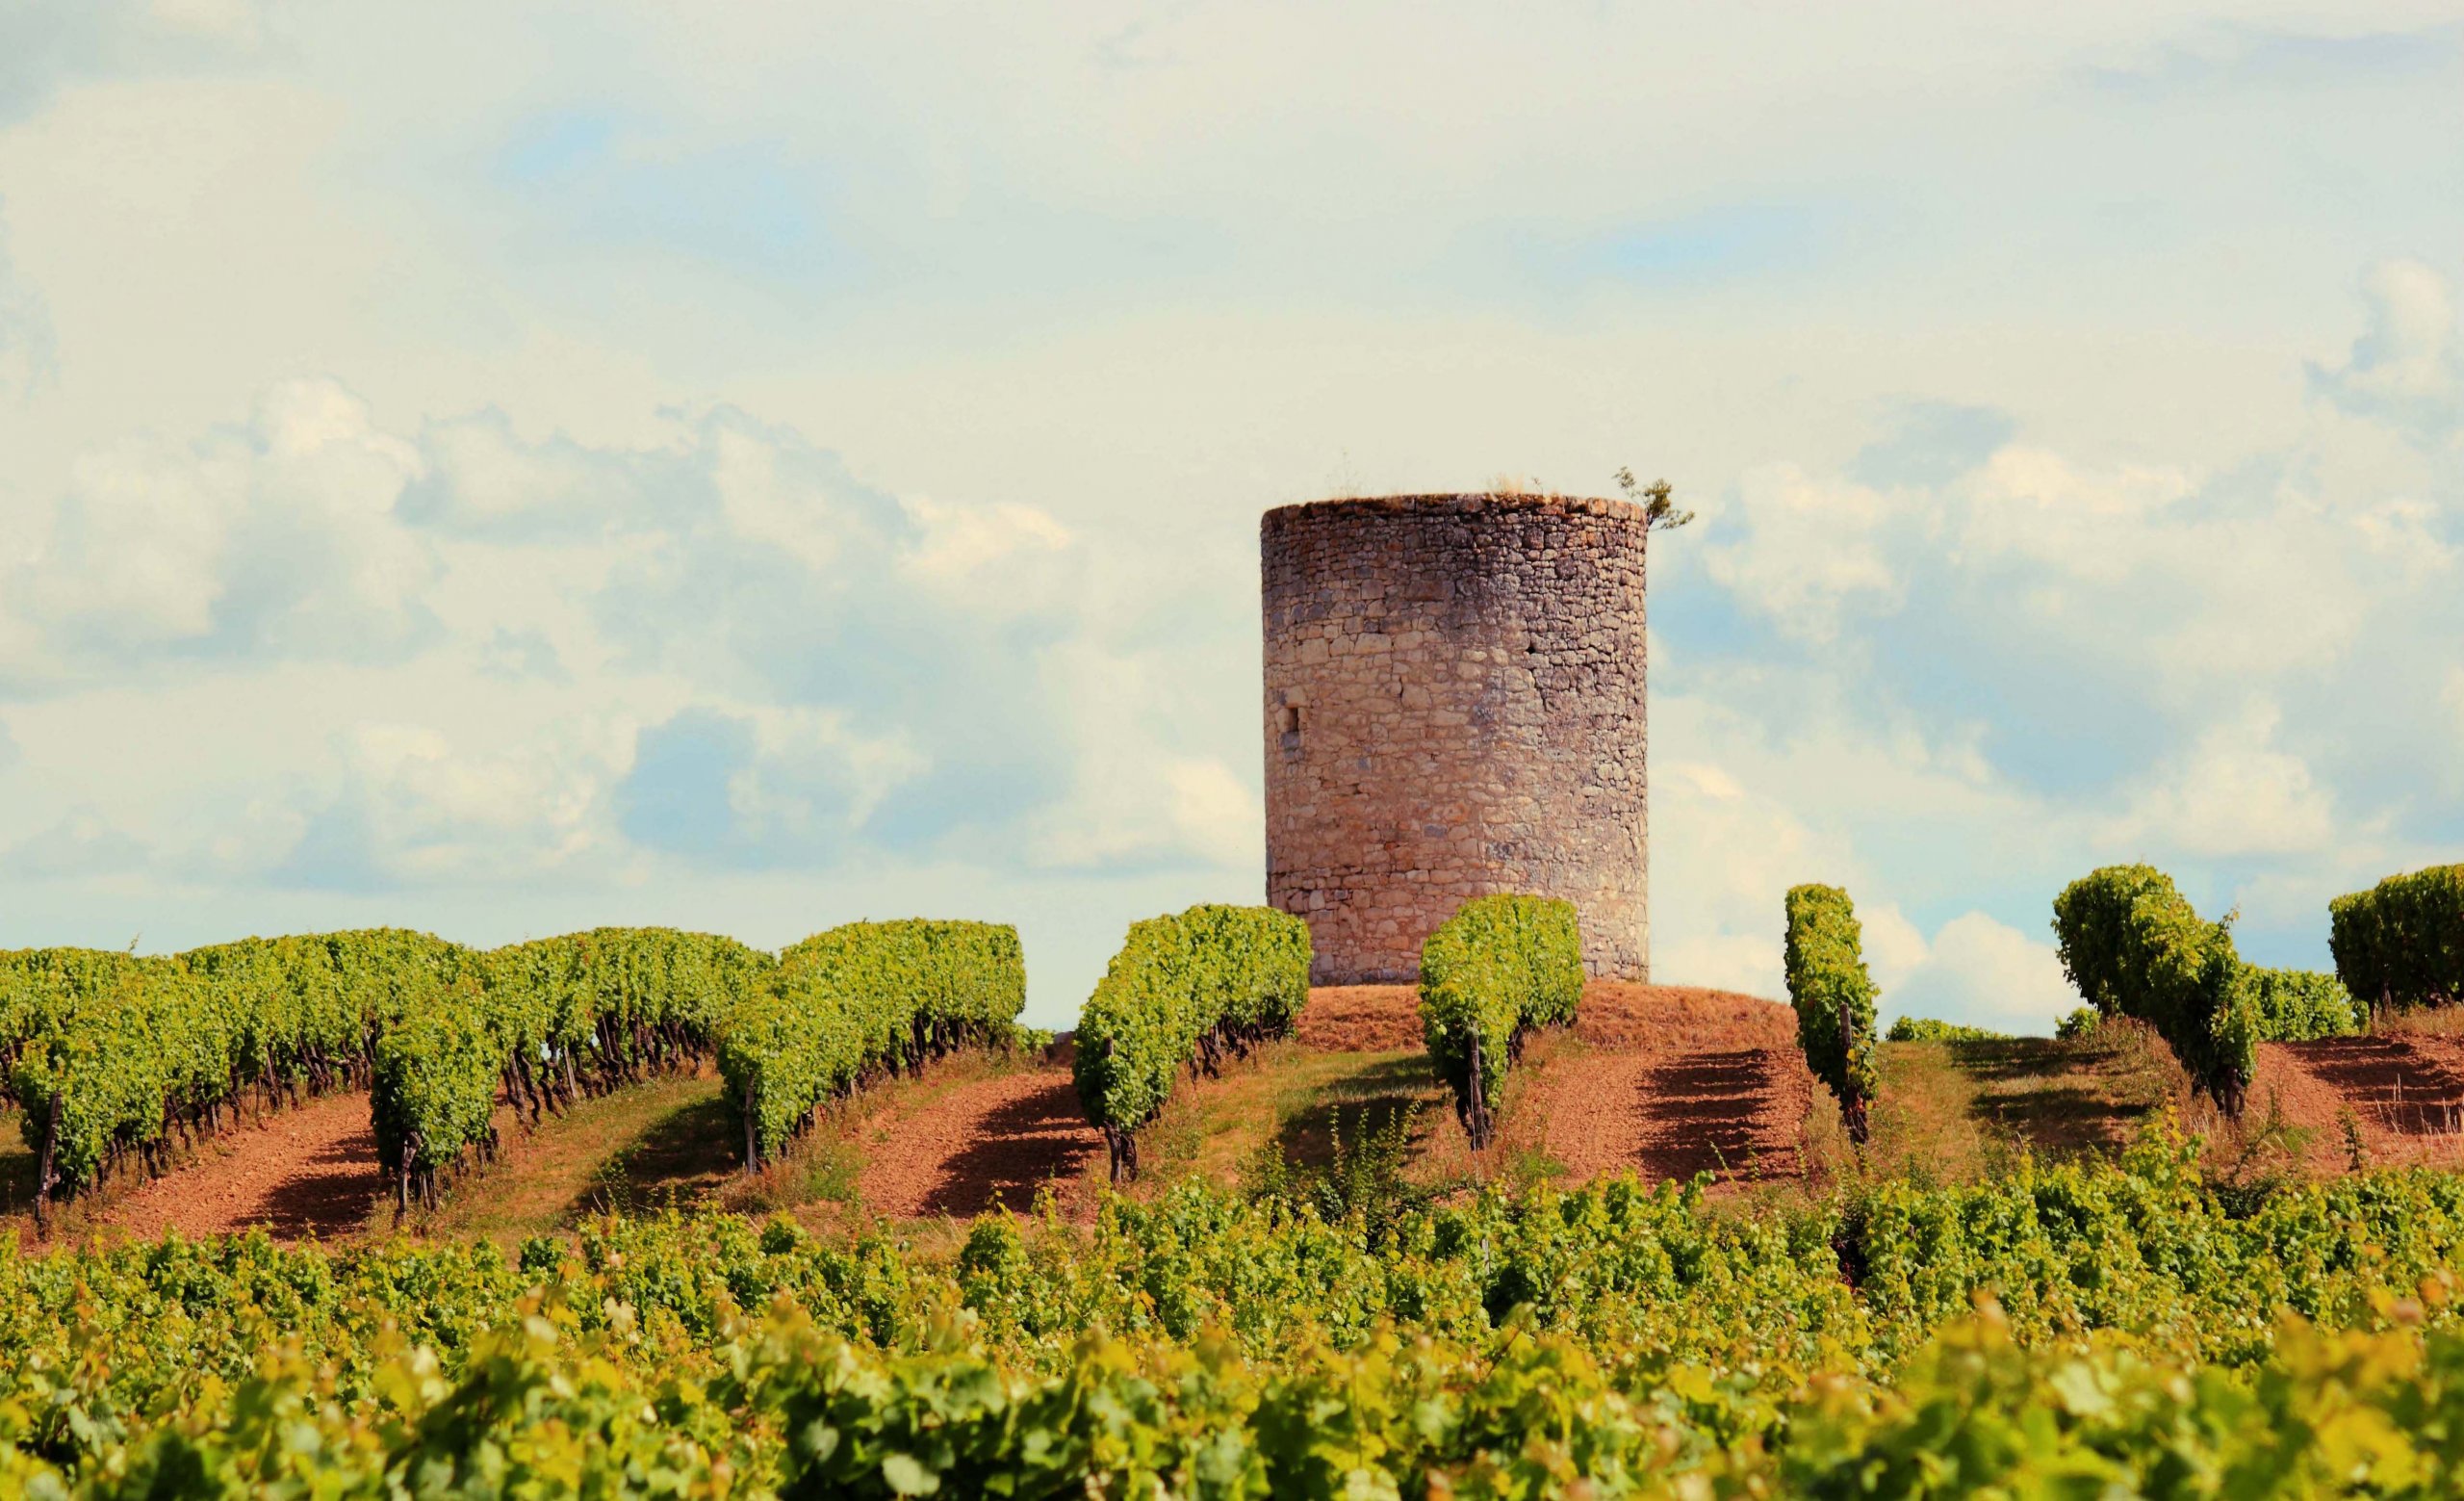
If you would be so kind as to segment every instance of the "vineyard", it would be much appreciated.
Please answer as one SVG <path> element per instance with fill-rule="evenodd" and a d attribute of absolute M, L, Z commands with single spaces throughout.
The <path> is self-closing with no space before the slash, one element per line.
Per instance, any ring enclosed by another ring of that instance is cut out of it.
<path fill-rule="evenodd" d="M 0 1158 L 15 1247 L 0 1260 L 0 1493 L 38 1495 L 1394 1495 L 2446 1494 L 2464 1437 L 2464 1029 L 2449 1025 L 2455 970 L 2420 935 L 2444 933 L 2454 888 L 2414 878 L 2337 906 L 2338 958 L 2382 986 L 2374 1007 L 2339 978 L 2249 967 L 2157 871 L 2117 866 L 2074 884 L 2055 907 L 2064 958 L 2089 1006 L 2051 1039 L 1905 1019 L 1884 1035 L 1848 893 L 1804 885 L 1785 903 L 1787 1000 L 1581 979 L 1575 910 L 1521 896 L 1475 900 L 1429 941 L 1420 985 L 1309 991 L 1306 926 L 1265 910 L 1208 905 L 1137 924 L 1070 1037 L 1020 1029 L 1025 964 L 1010 929 L 962 922 L 852 923 L 771 954 L 707 935 L 615 928 L 482 951 L 392 930 L 233 944 L 160 959 L 56 950 L 0 956 L 17 1153 Z"/>

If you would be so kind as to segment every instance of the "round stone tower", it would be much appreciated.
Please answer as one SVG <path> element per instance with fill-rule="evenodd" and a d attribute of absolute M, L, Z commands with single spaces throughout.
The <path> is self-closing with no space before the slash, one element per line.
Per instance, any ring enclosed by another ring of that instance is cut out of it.
<path fill-rule="evenodd" d="M 1510 891 L 1572 899 L 1578 911 L 1586 968 L 1594 976 L 1647 980 L 1645 512 L 1625 501 L 1513 495 L 1430 495 L 1334 501 L 1272 509 L 1262 519 L 1268 901 L 1309 921 L 1320 985 L 1413 980 L 1423 940 L 1468 897 Z"/>

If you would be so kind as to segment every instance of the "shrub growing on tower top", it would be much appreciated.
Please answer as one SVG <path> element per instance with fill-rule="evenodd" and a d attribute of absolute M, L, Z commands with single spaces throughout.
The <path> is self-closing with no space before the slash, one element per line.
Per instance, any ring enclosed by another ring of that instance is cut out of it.
<path fill-rule="evenodd" d="M 1861 956 L 1861 932 L 1848 893 L 1840 888 L 1807 883 L 1790 889 L 1785 895 L 1784 967 L 1787 986 L 1798 1022 L 1800 1042 L 1812 1074 L 1835 1093 L 1852 1141 L 1862 1146 L 1869 1137 L 1869 1105 L 1877 1091 L 1875 988 Z"/>
<path fill-rule="evenodd" d="M 1288 1035 L 1307 1000 L 1311 949 L 1307 925 L 1301 919 L 1270 908 L 1207 904 L 1135 923 L 1081 1014 L 1075 1039 L 1074 1069 L 1077 1090 L 1089 1119 L 1103 1131 L 1114 1179 L 1135 1177 L 1138 1167 L 1135 1132 L 1161 1112 L 1182 1067 L 1194 1064 L 1212 1074 L 1226 1049 L 1244 1053 L 1256 1043 Z"/>
<path fill-rule="evenodd" d="M 1421 1012 L 1430 1062 L 1454 1092 L 1459 1116 L 1475 1149 L 1484 1148 L 1493 1137 L 1495 1106 L 1507 1071 L 1534 1027 L 1572 1023 L 1578 1008 L 1584 978 L 1577 911 L 1572 901 L 1501 893 L 1469 900 L 1424 942 L 1421 960 Z"/>

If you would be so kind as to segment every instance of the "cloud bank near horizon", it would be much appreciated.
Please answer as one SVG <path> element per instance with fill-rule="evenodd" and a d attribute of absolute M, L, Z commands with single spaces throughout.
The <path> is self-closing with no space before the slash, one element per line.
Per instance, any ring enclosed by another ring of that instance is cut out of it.
<path fill-rule="evenodd" d="M 1989 30 L 1943 8 L 1909 46 L 1831 19 L 1791 39 L 1692 10 L 1564 10 L 1516 25 L 1199 6 L 1164 15 L 1097 7 L 1018 31 L 759 8 L 685 29 L 655 8 L 613 8 L 588 37 L 497 14 L 190 0 L 0 15 L 0 943 L 188 944 L 247 932 L 396 920 L 487 943 L 609 920 L 679 921 L 775 944 L 840 919 L 920 911 L 1020 920 L 1042 1022 L 1065 1022 L 1130 919 L 1261 888 L 1254 520 L 1266 506 L 1341 490 L 1477 487 L 1503 472 L 1585 490 L 1625 463 L 1672 478 L 1705 520 L 1656 545 L 1652 581 L 1655 954 L 1661 978 L 1777 993 L 1780 892 L 1820 878 L 1857 894 L 1886 1008 L 2041 1031 L 2070 1001 L 2046 941 L 2050 895 L 2095 863 L 2154 860 L 2266 961 L 2323 965 L 2326 896 L 2464 848 L 2464 284 L 2451 89 L 2464 36 L 2431 7 L 2291 9 L 2266 31 L 2191 6 L 2077 11 Z"/>

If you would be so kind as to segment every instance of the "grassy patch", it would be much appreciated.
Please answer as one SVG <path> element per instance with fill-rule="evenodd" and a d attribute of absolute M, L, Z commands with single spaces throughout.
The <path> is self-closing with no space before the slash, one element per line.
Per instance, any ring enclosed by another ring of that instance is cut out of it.
<path fill-rule="evenodd" d="M 2169 1053 L 2141 1026 L 2111 1024 L 2075 1039 L 2022 1038 L 1882 1045 L 1883 1086 L 1875 1105 L 1873 1142 L 1860 1162 L 1838 1143 L 1823 1143 L 1818 1159 L 1829 1177 L 1896 1178 L 1918 1183 L 1973 1182 L 2004 1170 L 2022 1152 L 2052 1158 L 2116 1153 L 2134 1137 L 2152 1111 L 2179 1100 L 2183 1082 Z"/>
<path fill-rule="evenodd" d="M 1143 1172 L 1135 1191 L 1149 1195 L 1194 1175 L 1219 1184 L 1235 1183 L 1263 1149 L 1277 1150 L 1296 1166 L 1322 1167 L 1331 1157 L 1336 1130 L 1352 1139 L 1363 1126 L 1381 1128 L 1398 1116 L 1408 1118 L 1417 1150 L 1426 1142 L 1431 1106 L 1446 1099 L 1444 1088 L 1431 1074 L 1425 1054 L 1417 1050 L 1374 1053 L 1320 1052 L 1287 1041 L 1261 1048 L 1247 1061 L 1231 1063 L 1217 1076 L 1179 1089 L 1158 1120 L 1140 1136 Z"/>
<path fill-rule="evenodd" d="M 499 1129 L 503 1148 L 497 1161 L 451 1182 L 446 1203 L 432 1213 L 414 1212 L 405 1223 L 424 1233 L 457 1238 L 479 1236 L 506 1242 L 569 1227 L 584 1215 L 607 1208 L 648 1213 L 671 1206 L 687 1209 L 709 1203 L 739 1168 L 741 1132 L 720 1096 L 721 1084 L 713 1073 L 662 1078 L 611 1091 L 528 1129 L 500 1114 Z M 389 1203 L 375 1212 L 372 1229 L 390 1228 L 395 1212 Z"/>

